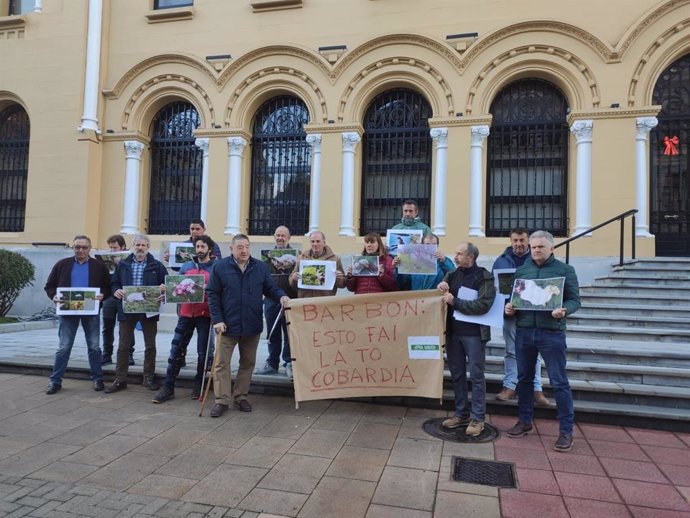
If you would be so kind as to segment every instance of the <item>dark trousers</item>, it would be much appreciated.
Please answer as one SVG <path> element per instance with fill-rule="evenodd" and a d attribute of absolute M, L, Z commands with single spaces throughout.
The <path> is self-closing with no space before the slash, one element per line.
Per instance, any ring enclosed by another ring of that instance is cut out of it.
<path fill-rule="evenodd" d="M 470 417 L 475 420 L 484 421 L 486 408 L 485 401 L 486 390 L 485 375 L 485 348 L 479 336 L 467 336 L 449 335 L 446 352 L 455 398 L 455 417 Z M 468 401 L 467 378 L 467 370 L 468 364 L 472 389 L 472 396 L 471 407 Z"/>
<path fill-rule="evenodd" d="M 281 310 L 281 304 L 267 298 L 264 301 L 264 315 L 266 320 L 267 330 L 268 348 L 269 356 L 266 362 L 273 368 L 278 369 L 280 364 L 281 354 L 281 350 L 283 364 L 291 363 L 291 357 L 287 326 L 284 311 L 280 316 L 280 318 L 274 329 L 272 334 L 270 334 Z"/>
<path fill-rule="evenodd" d="M 117 321 L 117 317 L 119 300 L 114 297 L 110 297 L 104 301 L 102 307 L 102 314 L 103 320 L 102 333 L 103 355 L 106 356 L 112 356 L 114 347 L 114 332 Z M 134 351 L 135 341 L 133 336 L 132 341 L 131 355 Z"/>
<path fill-rule="evenodd" d="M 144 378 L 155 376 L 157 320 L 146 318 L 145 313 L 140 316 L 125 320 L 119 322 L 119 343 L 117 353 L 116 374 L 116 378 L 122 381 L 126 381 L 127 379 L 129 364 L 129 355 L 134 339 L 134 332 L 137 322 L 141 322 L 144 337 L 145 347 L 143 372 Z"/>
<path fill-rule="evenodd" d="M 164 384 L 170 389 L 174 389 L 176 379 L 181 369 L 184 364 L 188 346 L 195 330 L 197 331 L 197 364 L 195 380 L 196 385 L 200 385 L 205 371 L 212 360 L 214 349 L 213 341 L 209 344 L 210 327 L 211 323 L 209 317 L 180 317 L 174 332 L 165 380 Z M 206 349 L 210 344 L 210 349 L 208 353 L 208 361 L 206 361 Z"/>

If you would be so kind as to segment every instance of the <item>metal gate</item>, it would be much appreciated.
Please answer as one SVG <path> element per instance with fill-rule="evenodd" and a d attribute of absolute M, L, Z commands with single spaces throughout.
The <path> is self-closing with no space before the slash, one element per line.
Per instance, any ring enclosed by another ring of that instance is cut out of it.
<path fill-rule="evenodd" d="M 663 106 L 658 117 L 658 125 L 650 135 L 650 175 L 651 189 L 650 231 L 656 236 L 656 256 L 690 256 L 690 153 L 688 153 L 688 142 L 690 138 L 690 54 L 675 62 L 662 73 L 657 82 L 653 92 L 652 104 Z"/>
<path fill-rule="evenodd" d="M 490 108 L 493 118 L 491 132 L 488 138 L 487 169 L 486 236 L 508 236 L 511 229 L 518 226 L 531 230 L 546 230 L 557 236 L 567 236 L 567 186 L 569 130 L 566 120 L 568 107 L 566 98 L 553 84 L 537 79 L 525 79 L 510 84 L 499 93 Z"/>
<path fill-rule="evenodd" d="M 284 225 L 288 227 L 292 234 L 305 234 L 308 230 L 310 186 L 310 149 L 303 126 L 309 122 L 309 114 L 306 106 L 300 99 L 290 96 L 281 96 L 270 99 L 259 108 L 254 119 L 252 143 L 251 198 L 250 207 L 249 230 L 250 235 L 271 235 L 277 226 Z"/>
<path fill-rule="evenodd" d="M 13 105 L 0 112 L 0 232 L 20 232 L 24 230 L 25 220 L 30 126 L 27 112 L 19 105 Z"/>
<path fill-rule="evenodd" d="M 200 125 L 200 118 L 195 108 L 187 102 L 174 102 L 166 106 L 158 112 L 152 123 L 151 158 L 151 175 L 148 234 L 187 234 L 190 220 L 200 216 L 201 204 L 201 184 L 203 152 L 195 145 L 194 130 Z"/>
<path fill-rule="evenodd" d="M 375 232 L 385 235 L 387 229 L 400 222 L 403 200 L 414 199 L 418 205 L 420 219 L 429 225 L 432 157 L 432 140 L 429 133 L 428 118 L 432 117 L 431 106 L 421 94 L 407 89 L 394 89 L 379 94 L 371 103 L 365 112 L 363 144 L 361 212 L 360 223 L 360 235 Z"/>

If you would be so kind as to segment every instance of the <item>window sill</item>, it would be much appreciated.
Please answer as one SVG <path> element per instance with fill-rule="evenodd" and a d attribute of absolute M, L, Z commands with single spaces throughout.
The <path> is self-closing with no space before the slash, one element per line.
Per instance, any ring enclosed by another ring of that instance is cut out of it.
<path fill-rule="evenodd" d="M 20 29 L 24 29 L 26 25 L 26 17 L 22 15 L 13 15 L 11 16 L 4 16 L 0 17 L 0 30 Z"/>
<path fill-rule="evenodd" d="M 194 9 L 191 5 L 187 7 L 184 7 L 165 9 L 150 11 L 145 15 L 149 24 L 193 19 L 194 13 Z"/>
<path fill-rule="evenodd" d="M 301 8 L 303 3 L 302 0 L 250 0 L 253 12 L 261 12 L 297 8 Z"/>

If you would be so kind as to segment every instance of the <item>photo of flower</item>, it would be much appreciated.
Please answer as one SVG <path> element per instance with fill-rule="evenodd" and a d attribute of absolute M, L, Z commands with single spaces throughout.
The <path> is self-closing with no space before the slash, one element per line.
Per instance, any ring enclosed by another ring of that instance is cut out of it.
<path fill-rule="evenodd" d="M 323 286 L 325 282 L 326 267 L 321 265 L 314 265 L 310 266 L 305 266 L 302 270 L 302 274 L 301 278 L 303 286 Z"/>
<path fill-rule="evenodd" d="M 204 275 L 168 275 L 165 277 L 166 297 L 166 303 L 200 303 L 204 301 Z"/>

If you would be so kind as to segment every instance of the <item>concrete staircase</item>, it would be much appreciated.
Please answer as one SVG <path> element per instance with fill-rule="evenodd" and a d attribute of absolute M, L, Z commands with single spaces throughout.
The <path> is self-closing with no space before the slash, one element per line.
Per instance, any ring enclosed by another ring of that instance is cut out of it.
<path fill-rule="evenodd" d="M 568 371 L 575 400 L 576 412 L 588 420 L 635 424 L 669 428 L 690 430 L 690 259 L 674 258 L 657 258 L 632 261 L 620 267 L 615 266 L 609 275 L 596 279 L 591 286 L 581 286 L 582 308 L 568 319 Z M 494 338 L 487 349 L 487 372 L 488 392 L 495 394 L 502 382 L 504 345 L 499 330 L 493 330 Z M 515 404 L 491 400 L 491 405 L 495 410 Z M 548 376 L 543 368 L 544 390 L 549 395 Z"/>

